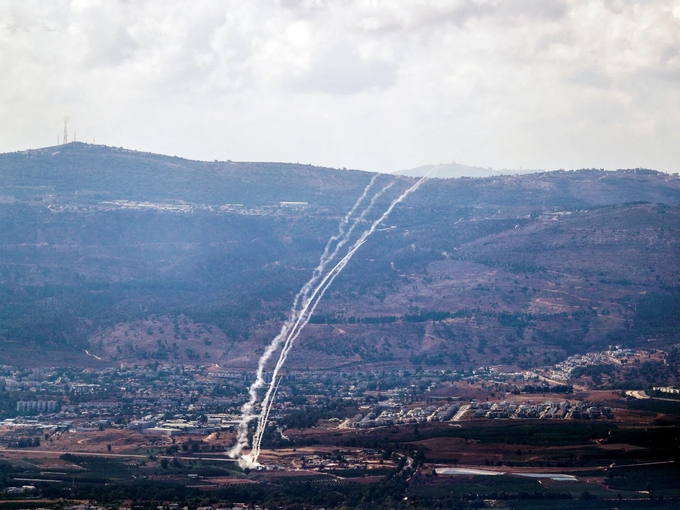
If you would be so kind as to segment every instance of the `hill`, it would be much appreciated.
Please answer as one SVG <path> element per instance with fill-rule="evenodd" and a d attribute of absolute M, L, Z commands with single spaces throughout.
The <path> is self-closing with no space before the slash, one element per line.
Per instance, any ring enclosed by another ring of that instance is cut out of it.
<path fill-rule="evenodd" d="M 327 240 L 373 175 L 366 172 L 277 163 L 201 162 L 73 142 L 65 146 L 0 155 L 0 364 L 99 364 L 153 360 L 182 363 L 209 361 L 236 368 L 252 367 L 264 343 L 275 335 L 298 289 L 309 278 Z M 611 344 L 667 346 L 678 342 L 680 298 L 680 178 L 648 170 L 578 170 L 476 179 L 431 179 L 395 209 L 386 226 L 372 236 L 333 285 L 292 354 L 291 366 L 363 367 L 431 365 L 445 368 L 492 364 L 534 366 Z M 374 189 L 396 182 L 375 204 L 376 214 L 414 179 L 380 175 Z"/>
<path fill-rule="evenodd" d="M 322 205 L 345 205 L 342 200 L 344 194 L 360 193 L 363 185 L 371 177 L 367 172 L 347 171 L 296 164 L 220 162 L 201 162 L 110 147 L 78 143 L 70 143 L 66 145 L 0 155 L 0 186 L 6 194 L 21 199 L 43 199 L 47 194 L 61 200 L 72 200 L 76 203 L 98 203 L 102 200 L 169 201 L 208 204 L 240 203 L 246 206 L 278 205 L 280 201 L 307 201 Z"/>

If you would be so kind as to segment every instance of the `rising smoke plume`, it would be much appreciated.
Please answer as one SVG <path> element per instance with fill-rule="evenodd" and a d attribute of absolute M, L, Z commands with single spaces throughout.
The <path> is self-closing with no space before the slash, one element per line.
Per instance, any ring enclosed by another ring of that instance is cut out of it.
<path fill-rule="evenodd" d="M 258 363 L 255 379 L 249 389 L 249 399 L 241 409 L 242 417 L 238 427 L 237 442 L 228 454 L 233 457 L 238 456 L 248 443 L 248 423 L 257 417 L 253 412 L 257 399 L 257 391 L 264 386 L 264 370 L 268 361 L 284 339 L 288 336 L 289 330 L 295 325 L 299 313 L 298 308 L 301 301 L 305 302 L 309 292 L 323 273 L 329 261 L 334 258 L 341 246 L 339 242 L 332 253 L 330 249 L 336 241 L 342 241 L 347 238 L 346 227 L 350 220 L 367 196 L 379 175 L 375 174 L 351 209 L 340 222 L 338 228 L 338 233 L 332 236 L 328 241 L 319 262 L 310 279 L 300 290 L 296 296 L 288 319 L 284 323 L 279 333 L 265 350 Z"/>
<path fill-rule="evenodd" d="M 239 425 L 237 442 L 230 452 L 231 457 L 239 456 L 239 464 L 243 467 L 254 467 L 259 465 L 258 460 L 262 438 L 273 403 L 273 397 L 280 381 L 278 375 L 285 362 L 294 342 L 309 321 L 322 297 L 334 280 L 342 271 L 353 256 L 380 224 L 385 221 L 396 205 L 403 201 L 407 196 L 418 189 L 438 166 L 434 166 L 429 172 L 394 200 L 380 217 L 371 224 L 353 244 L 345 255 L 321 280 L 310 294 L 311 287 L 316 284 L 326 267 L 335 257 L 342 246 L 347 243 L 355 227 L 364 219 L 379 197 L 393 185 L 394 181 L 383 188 L 375 194 L 370 203 L 360 216 L 355 219 L 349 231 L 344 230 L 351 217 L 365 198 L 375 179 L 371 181 L 351 210 L 340 223 L 339 233 L 331 238 L 311 279 L 303 287 L 295 298 L 291 315 L 282 327 L 281 331 L 268 347 L 259 362 L 256 379 L 249 391 L 250 399 L 242 408 L 242 419 Z M 255 417 L 252 412 L 257 400 L 257 392 L 264 384 L 263 374 L 265 365 L 275 350 L 280 346 L 283 341 L 283 346 L 274 370 L 270 384 L 263 400 L 250 454 L 240 455 L 247 444 L 248 423 Z M 330 253 L 330 248 L 335 241 L 339 241 L 334 250 Z M 297 310 L 301 301 L 303 306 Z"/>
<path fill-rule="evenodd" d="M 275 372 L 277 376 L 282 364 L 281 357 L 289 350 L 292 343 L 298 336 L 301 329 L 305 327 L 311 315 L 308 315 L 309 308 L 318 294 L 320 289 L 325 289 L 329 278 L 337 271 L 337 264 L 322 280 L 310 295 L 306 293 L 294 324 L 288 331 L 283 346 L 282 351 L 277 362 Z M 349 240 L 357 225 L 364 221 L 367 215 L 372 209 L 379 198 L 395 184 L 394 180 L 376 192 L 369 204 L 359 216 L 355 218 L 350 228 L 342 237 L 338 237 L 339 241 L 332 253 L 328 254 L 326 250 L 322 258 L 324 267 L 334 260 L 339 251 Z M 259 447 L 273 400 L 271 383 L 261 404 L 261 411 L 255 433 L 253 437 L 253 446 L 250 457 L 254 452 L 259 453 Z M 318 279 L 313 277 L 314 282 Z"/>

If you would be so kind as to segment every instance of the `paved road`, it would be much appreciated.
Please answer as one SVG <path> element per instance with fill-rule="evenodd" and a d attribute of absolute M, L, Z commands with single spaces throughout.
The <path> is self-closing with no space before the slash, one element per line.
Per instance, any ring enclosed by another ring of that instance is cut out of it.
<path fill-rule="evenodd" d="M 43 455 L 47 455 L 60 456 L 68 453 L 73 455 L 82 456 L 120 458 L 125 458 L 148 459 L 149 455 L 135 454 L 99 453 L 100 452 L 62 451 L 56 451 L 40 449 L 32 449 L 26 448 L 24 449 L 0 449 L 0 453 L 10 452 L 13 453 L 20 453 L 28 457 L 37 457 Z M 177 458 L 181 460 L 201 460 L 206 461 L 229 462 L 233 463 L 238 461 L 237 460 L 222 456 L 207 457 L 205 456 L 178 456 L 155 454 L 156 458 L 166 458 L 168 459 Z"/>

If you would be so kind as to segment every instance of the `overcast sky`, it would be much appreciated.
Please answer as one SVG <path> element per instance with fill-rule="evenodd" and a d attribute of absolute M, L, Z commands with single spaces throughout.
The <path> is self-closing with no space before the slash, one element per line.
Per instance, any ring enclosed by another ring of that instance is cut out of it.
<path fill-rule="evenodd" d="M 647 167 L 677 173 L 680 165 L 680 0 L 601 1 L 497 0 L 391 0 L 199 0 L 0 0 L 0 152 L 55 145 L 66 115 L 79 140 L 199 159 L 300 162 L 388 172 L 429 163 L 452 162 L 498 168 Z"/>

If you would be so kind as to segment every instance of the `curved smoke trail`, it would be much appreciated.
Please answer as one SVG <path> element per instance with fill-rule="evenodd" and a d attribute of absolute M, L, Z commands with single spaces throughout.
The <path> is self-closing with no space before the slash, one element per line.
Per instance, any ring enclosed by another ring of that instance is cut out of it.
<path fill-rule="evenodd" d="M 329 272 L 322 281 L 314 290 L 311 297 L 308 297 L 308 292 L 305 293 L 305 298 L 302 302 L 301 309 L 297 314 L 294 325 L 287 329 L 286 339 L 283 343 L 285 350 L 291 341 L 291 337 L 297 338 L 300 329 L 305 327 L 310 318 L 303 320 L 311 303 L 321 287 L 323 287 L 331 273 Z M 351 235 L 358 224 L 363 221 L 374 206 L 377 199 L 381 196 L 395 184 L 394 180 L 376 193 L 372 198 L 369 204 L 355 220 L 350 228 L 336 246 L 333 252 L 329 255 L 324 251 L 325 261 L 324 266 L 334 259 L 341 247 L 349 241 Z M 268 412 L 264 413 L 264 408 L 271 407 L 272 393 L 271 384 L 261 404 L 261 411 L 255 433 L 253 437 L 253 445 L 257 444 L 259 445 L 266 426 Z M 318 276 L 313 276 L 309 283 L 318 279 Z M 336 270 L 337 265 L 330 271 L 332 272 Z M 278 376 L 278 369 L 276 373 Z"/>
<path fill-rule="evenodd" d="M 345 228 L 360 205 L 366 198 L 370 189 L 378 177 L 376 173 L 364 189 L 362 194 L 350 210 L 341 221 L 338 227 L 338 233 L 329 239 L 320 260 L 309 281 L 303 286 L 295 297 L 291 310 L 290 316 L 283 325 L 279 333 L 266 348 L 258 363 L 255 380 L 249 388 L 249 400 L 241 407 L 242 417 L 238 429 L 237 442 L 228 454 L 233 457 L 237 457 L 248 442 L 248 423 L 257 417 L 253 412 L 257 399 L 257 391 L 265 385 L 264 370 L 271 356 L 281 344 L 282 340 L 288 336 L 290 328 L 297 323 L 298 307 L 301 300 L 305 302 L 310 291 L 317 281 L 328 263 L 336 256 L 338 251 L 346 242 L 356 223 L 351 228 L 349 233 L 345 233 Z M 334 242 L 340 240 L 332 253 L 329 253 Z"/>
<path fill-rule="evenodd" d="M 250 455 L 243 459 L 245 463 L 256 467 L 259 455 L 263 431 L 273 402 L 272 395 L 274 391 L 276 378 L 286 360 L 294 342 L 311 318 L 320 300 L 334 280 L 340 273 L 358 250 L 381 223 L 385 221 L 396 205 L 403 201 L 408 195 L 417 190 L 420 186 L 439 165 L 435 165 L 431 170 L 392 202 L 385 212 L 376 220 L 370 226 L 355 242 L 344 257 L 329 271 L 316 288 L 301 311 L 295 326 L 287 337 L 272 376 L 272 381 L 264 398 L 261 409 L 261 418 L 258 422 L 258 427 L 253 438 L 253 443 Z"/>

